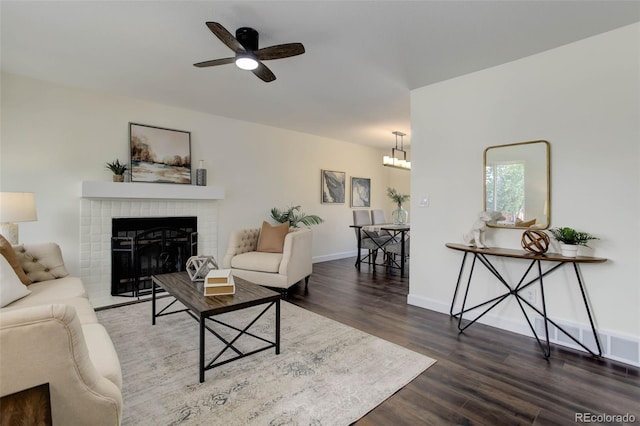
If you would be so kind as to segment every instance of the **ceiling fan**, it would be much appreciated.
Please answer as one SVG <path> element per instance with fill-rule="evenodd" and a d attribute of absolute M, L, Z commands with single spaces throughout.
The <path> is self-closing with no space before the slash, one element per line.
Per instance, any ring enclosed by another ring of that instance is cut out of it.
<path fill-rule="evenodd" d="M 252 28 L 244 27 L 237 29 L 235 37 L 219 23 L 213 22 L 206 22 L 207 26 L 215 36 L 219 38 L 225 45 L 235 52 L 235 57 L 223 58 L 195 63 L 194 66 L 199 67 L 207 67 L 227 64 L 235 62 L 239 68 L 252 71 L 257 77 L 266 82 L 274 81 L 276 78 L 273 72 L 261 61 L 286 58 L 299 55 L 305 53 L 304 46 L 300 43 L 293 43 L 283 44 L 262 48 L 258 48 L 258 41 L 259 35 L 257 31 Z"/>

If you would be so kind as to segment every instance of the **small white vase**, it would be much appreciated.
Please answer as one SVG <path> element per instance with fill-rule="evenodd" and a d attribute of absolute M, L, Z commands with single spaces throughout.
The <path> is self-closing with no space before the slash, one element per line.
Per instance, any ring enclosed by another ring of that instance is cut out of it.
<path fill-rule="evenodd" d="M 577 245 L 573 245 L 561 243 L 560 245 L 561 249 L 561 254 L 565 257 L 569 257 L 573 258 L 577 257 L 578 246 Z"/>

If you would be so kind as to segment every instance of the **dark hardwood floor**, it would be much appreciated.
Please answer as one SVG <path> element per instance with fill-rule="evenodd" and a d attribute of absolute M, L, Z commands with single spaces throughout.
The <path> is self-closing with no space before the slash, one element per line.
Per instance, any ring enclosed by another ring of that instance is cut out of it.
<path fill-rule="evenodd" d="M 436 359 L 437 363 L 356 423 L 360 425 L 563 425 L 576 424 L 576 413 L 587 413 L 592 416 L 628 414 L 635 417 L 635 422 L 640 424 L 640 369 L 624 364 L 594 357 L 553 344 L 551 357 L 548 361 L 543 358 L 535 339 L 476 323 L 463 334 L 459 334 L 455 322 L 447 315 L 407 305 L 408 278 L 401 279 L 396 271 L 388 274 L 380 267 L 374 272 L 365 265 L 359 273 L 354 266 L 354 258 L 316 264 L 306 292 L 302 283 L 289 291 L 288 301 L 312 311 Z M 594 424 L 625 424 L 622 419 L 610 418 Z"/>

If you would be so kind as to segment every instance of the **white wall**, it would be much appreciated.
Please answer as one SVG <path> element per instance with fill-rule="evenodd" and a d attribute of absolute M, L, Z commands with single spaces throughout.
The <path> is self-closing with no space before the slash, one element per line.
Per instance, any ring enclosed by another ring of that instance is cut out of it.
<path fill-rule="evenodd" d="M 640 335 L 640 202 L 640 23 L 626 27 L 506 64 L 415 90 L 411 94 L 413 168 L 411 182 L 413 205 L 412 231 L 413 237 L 409 303 L 448 312 L 462 254 L 443 247 L 446 242 L 461 242 L 461 234 L 467 230 L 482 207 L 483 151 L 487 146 L 542 139 L 551 142 L 551 226 L 570 226 L 600 236 L 583 254 L 610 259 L 606 264 L 583 265 L 582 270 L 598 328 L 638 340 Z M 572 269 L 566 268 L 551 275 L 545 282 L 551 315 L 566 321 L 588 326 Z M 497 309 L 488 322 L 508 328 L 507 322 L 527 328 L 516 304 Z M 520 248 L 521 230 L 491 230 L 487 233 L 491 246 Z M 481 274 L 476 277 L 473 297 L 478 300 L 500 290 L 491 276 Z M 522 262 L 497 261 L 510 279 L 519 278 L 524 269 Z M 416 208 L 416 203 L 425 193 L 430 195 L 430 208 Z"/>
<path fill-rule="evenodd" d="M 20 225 L 21 242 L 55 241 L 60 244 L 71 272 L 78 273 L 79 240 L 80 182 L 84 180 L 112 180 L 104 162 L 115 160 L 129 161 L 128 123 L 133 122 L 190 131 L 193 164 L 204 158 L 208 172 L 208 182 L 225 186 L 226 198 L 219 202 L 218 260 L 226 250 L 229 231 L 234 228 L 260 225 L 274 206 L 302 205 L 306 213 L 320 215 L 327 222 L 314 227 L 313 254 L 315 262 L 355 254 L 355 237 L 349 226 L 353 221 L 348 197 L 343 205 L 327 205 L 320 202 L 320 170 L 325 169 L 346 171 L 348 195 L 351 176 L 372 178 L 372 208 L 386 208 L 388 216 L 392 207 L 385 194 L 387 185 L 393 186 L 397 175 L 381 165 L 383 151 L 350 143 L 221 117 L 149 102 L 48 83 L 17 75 L 3 74 L 1 100 L 0 188 L 4 191 L 35 191 L 39 221 Z M 408 172 L 398 181 L 408 192 Z"/>

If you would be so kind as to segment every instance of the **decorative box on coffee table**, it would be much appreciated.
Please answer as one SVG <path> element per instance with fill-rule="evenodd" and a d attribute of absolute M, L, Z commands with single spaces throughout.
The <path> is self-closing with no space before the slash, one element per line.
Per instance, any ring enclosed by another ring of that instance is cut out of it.
<path fill-rule="evenodd" d="M 235 284 L 230 269 L 222 269 L 220 270 L 216 269 L 208 272 L 204 280 L 203 290 L 205 296 L 211 296 L 230 295 L 235 294 Z"/>

